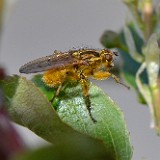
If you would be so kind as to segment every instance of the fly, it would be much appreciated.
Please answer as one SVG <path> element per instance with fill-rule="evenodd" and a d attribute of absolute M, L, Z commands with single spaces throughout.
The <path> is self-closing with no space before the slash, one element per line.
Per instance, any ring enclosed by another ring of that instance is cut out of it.
<path fill-rule="evenodd" d="M 20 73 L 24 73 L 27 74 L 31 73 L 44 72 L 43 75 L 42 79 L 45 84 L 50 87 L 57 87 L 57 88 L 56 92 L 51 100 L 52 103 L 54 100 L 59 94 L 62 88 L 64 83 L 67 81 L 73 82 L 78 81 L 81 85 L 83 93 L 84 100 L 90 117 L 93 122 L 97 122 L 97 121 L 93 116 L 91 112 L 91 103 L 89 93 L 89 78 L 92 78 L 98 80 L 103 80 L 108 78 L 111 77 L 118 83 L 123 85 L 128 88 L 125 84 L 121 83 L 118 77 L 111 73 L 110 69 L 114 66 L 113 60 L 114 56 L 118 56 L 117 52 L 114 52 L 108 49 L 97 50 L 95 49 L 81 49 L 77 50 L 70 50 L 66 52 L 61 52 L 55 51 L 52 55 L 40 58 L 32 61 L 23 65 L 19 70 Z"/>

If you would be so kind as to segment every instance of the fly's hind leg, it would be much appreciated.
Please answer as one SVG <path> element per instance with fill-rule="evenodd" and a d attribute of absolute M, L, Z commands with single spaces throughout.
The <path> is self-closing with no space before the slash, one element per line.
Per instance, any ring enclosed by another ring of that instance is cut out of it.
<path fill-rule="evenodd" d="M 97 122 L 96 119 L 94 119 L 93 115 L 92 117 L 91 108 L 91 103 L 89 95 L 89 83 L 85 76 L 84 77 L 83 73 L 80 73 L 80 80 L 83 91 L 84 98 L 87 109 L 89 113 L 89 115 L 92 121 L 95 123 Z"/>
<path fill-rule="evenodd" d="M 52 104 L 54 100 L 57 96 L 58 96 L 62 87 L 62 84 L 60 84 L 57 89 L 54 95 L 50 101 Z"/>

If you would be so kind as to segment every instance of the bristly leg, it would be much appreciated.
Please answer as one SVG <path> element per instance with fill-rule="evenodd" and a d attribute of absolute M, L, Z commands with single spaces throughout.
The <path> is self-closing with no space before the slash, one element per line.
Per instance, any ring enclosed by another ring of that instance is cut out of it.
<path fill-rule="evenodd" d="M 85 104 L 89 113 L 89 115 L 92 121 L 95 123 L 98 121 L 95 119 L 94 118 L 92 115 L 91 111 L 92 107 L 91 109 L 91 103 L 89 95 L 89 83 L 85 76 L 84 76 L 82 72 L 80 73 L 80 77 L 81 79 L 80 80 L 83 92 L 83 96 L 84 98 Z"/>
<path fill-rule="evenodd" d="M 84 95 L 85 104 L 89 113 L 89 115 L 91 119 L 95 124 L 97 121 L 92 115 L 91 111 L 92 107 L 91 109 L 91 103 L 89 95 L 85 96 Z"/>
<path fill-rule="evenodd" d="M 50 101 L 52 104 L 54 100 L 57 96 L 58 96 L 62 87 L 62 84 L 60 84 L 57 89 L 54 95 Z"/>
<path fill-rule="evenodd" d="M 120 79 L 113 74 L 109 75 L 118 83 L 122 85 L 128 89 L 130 89 L 130 87 L 120 81 Z"/>

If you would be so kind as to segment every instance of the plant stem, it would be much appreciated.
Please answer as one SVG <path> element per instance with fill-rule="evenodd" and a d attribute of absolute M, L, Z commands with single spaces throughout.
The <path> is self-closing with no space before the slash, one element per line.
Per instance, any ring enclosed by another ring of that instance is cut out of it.
<path fill-rule="evenodd" d="M 142 10 L 143 14 L 144 26 L 145 26 L 144 31 L 144 36 L 145 40 L 149 40 L 148 39 L 150 36 L 152 32 L 152 26 L 153 28 L 152 23 L 153 18 L 152 20 L 153 16 L 153 7 L 152 0 L 143 0 L 143 12 Z"/>
<path fill-rule="evenodd" d="M 158 135 L 160 135 L 160 84 L 157 83 L 158 85 L 152 89 L 152 93 L 153 103 L 154 119 L 155 123 L 155 127 L 157 131 Z"/>
<path fill-rule="evenodd" d="M 128 6 L 128 7 L 130 10 L 138 26 L 142 33 L 144 32 L 144 29 L 145 27 L 142 20 L 138 10 L 137 6 L 131 4 L 129 5 Z"/>

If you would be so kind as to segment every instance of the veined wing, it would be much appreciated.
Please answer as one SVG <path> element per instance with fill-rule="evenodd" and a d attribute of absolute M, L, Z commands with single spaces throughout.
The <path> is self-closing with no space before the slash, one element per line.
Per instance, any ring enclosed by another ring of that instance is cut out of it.
<path fill-rule="evenodd" d="M 74 58 L 71 53 L 65 52 L 61 52 L 59 53 L 55 53 L 51 55 L 37 59 L 27 63 L 20 67 L 19 72 L 21 73 L 25 73 L 25 74 L 41 72 L 45 71 L 50 69 L 63 68 L 73 63 L 74 62 Z"/>

